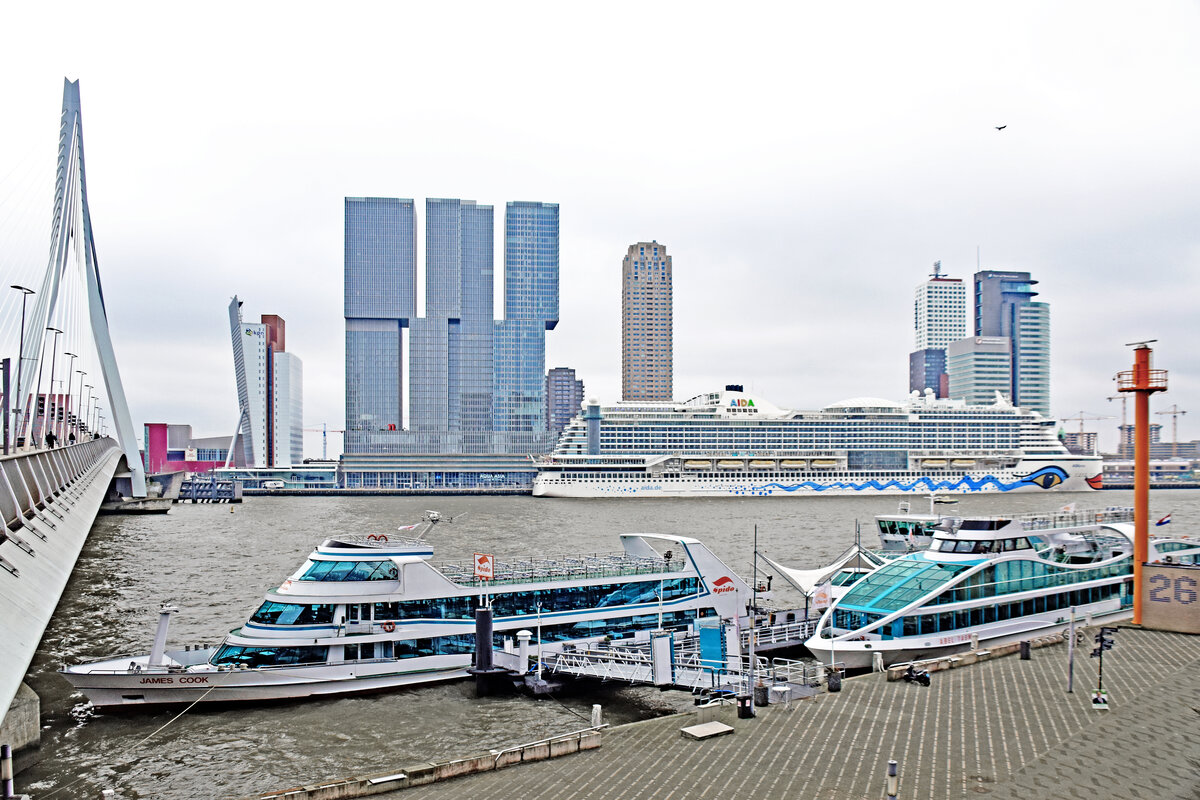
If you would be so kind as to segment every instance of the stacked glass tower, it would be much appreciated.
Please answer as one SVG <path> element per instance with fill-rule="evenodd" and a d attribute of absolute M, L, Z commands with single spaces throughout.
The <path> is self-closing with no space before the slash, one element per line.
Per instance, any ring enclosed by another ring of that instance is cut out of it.
<path fill-rule="evenodd" d="M 432 198 L 426 201 L 425 272 L 425 315 L 415 315 L 415 217 L 411 200 L 346 198 L 347 454 L 353 456 L 422 456 L 422 468 L 364 458 L 346 468 L 347 484 L 385 488 L 462 487 L 528 482 L 526 453 L 547 452 L 554 444 L 547 425 L 545 374 L 545 332 L 558 324 L 558 205 L 533 202 L 508 203 L 505 224 L 505 312 L 502 321 L 493 319 L 494 208 L 465 200 Z M 408 426 L 402 421 L 402 330 L 410 327 Z M 504 460 L 483 458 L 488 454 L 520 454 L 524 461 L 518 476 Z M 490 483 L 478 483 L 484 471 Z"/>
<path fill-rule="evenodd" d="M 975 334 L 982 337 L 1001 337 L 1008 339 L 1010 347 L 1010 380 L 1012 401 L 1015 405 L 1037 411 L 1044 416 L 1050 416 L 1050 327 L 1049 304 L 1032 300 L 1039 293 L 1032 288 L 1037 283 L 1028 272 L 990 270 L 978 272 L 974 275 L 975 293 Z"/>
<path fill-rule="evenodd" d="M 547 429 L 545 384 L 545 331 L 554 329 L 558 322 L 559 288 L 559 204 L 532 202 L 511 202 L 507 204 L 505 223 L 505 319 L 495 322 L 494 374 L 495 380 L 493 421 L 496 432 L 517 433 L 545 433 Z"/>

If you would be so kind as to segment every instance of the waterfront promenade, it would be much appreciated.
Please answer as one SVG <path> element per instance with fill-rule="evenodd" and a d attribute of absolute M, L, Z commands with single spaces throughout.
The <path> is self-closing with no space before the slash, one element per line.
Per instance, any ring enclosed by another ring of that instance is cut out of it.
<path fill-rule="evenodd" d="M 574 798 L 816 798 L 835 800 L 883 797 L 886 763 L 890 757 L 900 762 L 900 797 L 936 800 L 974 797 L 1015 798 L 1200 798 L 1200 637 L 1122 627 L 1116 635 L 1116 647 L 1105 656 L 1105 685 L 1111 701 L 1108 712 L 1091 709 L 1090 693 L 1095 687 L 1097 660 L 1088 658 L 1092 642 L 1076 650 L 1075 693 L 1066 694 L 1066 645 L 1035 649 L 1029 662 L 1013 655 L 935 674 L 929 688 L 869 675 L 845 681 L 842 692 L 762 709 L 757 719 L 734 721 L 735 733 L 706 741 L 689 741 L 678 733 L 690 717 L 665 717 L 606 730 L 600 749 L 377 796 L 408 800 L 469 797 Z"/>

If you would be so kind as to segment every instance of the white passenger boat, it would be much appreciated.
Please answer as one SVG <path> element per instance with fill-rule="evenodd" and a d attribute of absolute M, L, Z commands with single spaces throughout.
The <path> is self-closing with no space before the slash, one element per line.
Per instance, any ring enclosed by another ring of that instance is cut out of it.
<path fill-rule="evenodd" d="M 962 402 L 913 394 L 903 402 L 858 397 L 812 411 L 784 410 L 733 385 L 680 402 L 622 402 L 606 407 L 591 399 L 563 432 L 554 451 L 539 462 L 533 485 L 534 496 L 569 497 L 806 496 L 823 495 L 959 493 L 1100 489 L 1101 458 L 1070 454 L 1056 436 L 1056 421 L 998 399 L 993 405 L 968 406 Z"/>
<path fill-rule="evenodd" d="M 961 520 L 951 515 L 937 513 L 933 506 L 943 504 L 950 498 L 931 494 L 929 514 L 911 513 L 909 501 L 900 502 L 898 513 L 875 516 L 876 528 L 883 550 L 887 552 L 909 552 L 927 549 L 932 542 L 937 526 L 952 526 Z M 1109 507 L 1102 509 L 1078 510 L 1065 507 L 1059 511 L 1049 513 L 1037 512 L 1014 515 L 1012 519 L 1030 531 L 1105 523 L 1133 522 L 1133 507 Z"/>
<path fill-rule="evenodd" d="M 750 587 L 699 541 L 686 537 L 641 533 L 621 535 L 622 553 L 494 563 L 492 580 L 477 578 L 473 563 L 434 565 L 429 542 L 376 535 L 327 539 L 284 584 L 266 594 L 262 604 L 216 648 L 165 650 L 167 621 L 173 609 L 164 609 L 151 652 L 66 667 L 60 672 L 96 706 L 111 707 L 202 702 L 250 702 L 380 690 L 466 676 L 475 647 L 474 611 L 485 597 L 493 609 L 495 640 L 486 645 L 499 647 L 520 629 L 541 630 L 543 647 L 641 635 L 653 629 L 685 630 L 707 616 L 736 619 L 745 609 Z"/>
<path fill-rule="evenodd" d="M 1084 517 L 1067 520 L 1044 514 L 1040 522 L 1007 517 L 943 519 L 932 528 L 933 538 L 928 550 L 904 554 L 858 580 L 822 615 L 816 634 L 805 645 L 822 661 L 843 663 L 850 668 L 870 668 L 874 655 L 881 654 L 885 665 L 944 656 L 969 650 L 974 642 L 984 648 L 1064 631 L 1072 607 L 1078 616 L 1102 623 L 1132 616 L 1132 523 L 1098 521 Z M 1151 537 L 1148 560 L 1171 559 L 1178 563 L 1200 563 L 1200 539 Z"/>

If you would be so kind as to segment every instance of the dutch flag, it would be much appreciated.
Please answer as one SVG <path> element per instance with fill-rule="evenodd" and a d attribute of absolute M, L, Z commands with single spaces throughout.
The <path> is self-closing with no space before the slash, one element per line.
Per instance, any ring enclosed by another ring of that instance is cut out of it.
<path fill-rule="evenodd" d="M 1171 523 L 1171 514 L 1169 513 L 1156 522 L 1156 526 L 1162 526 Z"/>

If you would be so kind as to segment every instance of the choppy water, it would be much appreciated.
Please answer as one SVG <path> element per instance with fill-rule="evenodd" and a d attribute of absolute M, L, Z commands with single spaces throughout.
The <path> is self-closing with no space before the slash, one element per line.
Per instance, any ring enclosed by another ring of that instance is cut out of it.
<path fill-rule="evenodd" d="M 691 704 L 686 694 L 640 689 L 605 689 L 599 694 L 538 701 L 518 696 L 475 700 L 470 683 L 458 682 L 368 696 L 220 710 L 195 709 L 157 733 L 178 711 L 96 715 L 55 671 L 59 664 L 149 650 L 160 602 L 171 600 L 182 609 L 174 618 L 168 647 L 218 640 L 260 604 L 264 593 L 292 572 L 322 538 L 335 533 L 391 532 L 400 524 L 416 522 L 427 507 L 465 516 L 434 530 L 435 558 L 461 558 L 477 551 L 492 552 L 499 558 L 617 550 L 619 532 L 673 532 L 700 538 L 738 572 L 748 577 L 756 524 L 760 551 L 786 564 L 804 567 L 827 563 L 853 541 L 855 519 L 864 523 L 864 543 L 875 544 L 869 525 L 874 514 L 895 512 L 897 497 L 733 498 L 687 500 L 568 500 L 522 497 L 450 498 L 251 498 L 239 506 L 178 505 L 166 517 L 103 517 L 98 520 L 32 665 L 29 681 L 42 699 L 43 740 L 38 763 L 18 776 L 17 788 L 39 798 L 98 797 L 102 788 L 116 788 L 119 797 L 169 800 L 243 795 L 518 743 L 583 727 L 593 701 L 604 704 L 607 722 L 620 722 Z M 1052 510 L 1075 500 L 1081 509 L 1132 503 L 1131 492 L 964 497 L 948 514 L 995 514 Z M 1175 530 L 1200 517 L 1200 490 L 1153 492 L 1153 514 L 1173 513 Z"/>

